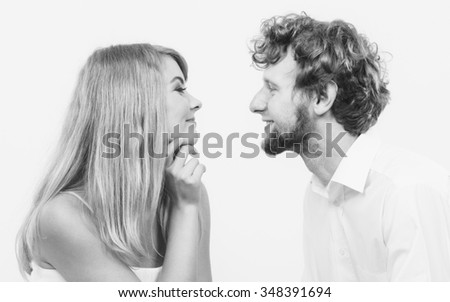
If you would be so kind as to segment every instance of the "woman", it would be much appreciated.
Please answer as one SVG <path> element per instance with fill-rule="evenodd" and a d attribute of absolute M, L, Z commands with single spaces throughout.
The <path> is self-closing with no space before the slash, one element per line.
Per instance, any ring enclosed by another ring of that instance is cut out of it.
<path fill-rule="evenodd" d="M 209 253 L 209 203 L 206 191 L 201 182 L 205 167 L 194 158 L 187 162 L 188 144 L 193 144 L 185 139 L 178 140 L 172 134 L 169 142 L 164 134 L 186 133 L 189 127 L 195 127 L 194 113 L 201 108 L 201 103 L 186 92 L 187 64 L 181 55 L 172 49 L 146 44 L 113 46 L 95 51 L 81 71 L 55 158 L 35 198 L 31 209 L 18 235 L 17 252 L 22 274 L 34 281 L 211 281 Z"/>

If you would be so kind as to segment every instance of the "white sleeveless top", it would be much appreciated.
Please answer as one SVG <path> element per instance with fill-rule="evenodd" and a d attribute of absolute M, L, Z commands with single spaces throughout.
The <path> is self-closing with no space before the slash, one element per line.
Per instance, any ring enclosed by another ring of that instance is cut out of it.
<path fill-rule="evenodd" d="M 32 282 L 64 282 L 66 281 L 56 269 L 41 268 L 37 263 L 31 262 L 32 273 L 28 276 L 28 280 Z M 142 282 L 152 282 L 156 280 L 160 272 L 162 267 L 150 268 L 129 267 Z M 92 210 L 87 202 L 82 199 L 79 195 L 71 191 L 67 191 L 63 193 L 71 194 L 77 198 L 91 210 Z"/>

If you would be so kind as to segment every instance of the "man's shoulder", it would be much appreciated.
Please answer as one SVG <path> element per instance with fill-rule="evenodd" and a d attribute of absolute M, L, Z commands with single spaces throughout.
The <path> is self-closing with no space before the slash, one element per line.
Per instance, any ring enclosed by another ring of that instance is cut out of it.
<path fill-rule="evenodd" d="M 450 172 L 439 164 L 427 157 L 418 153 L 407 149 L 384 143 L 382 143 L 373 163 L 371 170 L 375 174 L 380 175 L 391 182 L 395 186 L 405 186 L 417 184 L 435 184 L 435 185 L 447 183 L 450 176 Z"/>

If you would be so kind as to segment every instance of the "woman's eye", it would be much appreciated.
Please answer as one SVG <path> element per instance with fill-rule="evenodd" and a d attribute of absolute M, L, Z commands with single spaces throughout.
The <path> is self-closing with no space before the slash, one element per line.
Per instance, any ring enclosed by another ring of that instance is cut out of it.
<path fill-rule="evenodd" d="M 183 94 L 185 92 L 187 88 L 185 87 L 177 87 L 175 90 L 180 93 Z"/>

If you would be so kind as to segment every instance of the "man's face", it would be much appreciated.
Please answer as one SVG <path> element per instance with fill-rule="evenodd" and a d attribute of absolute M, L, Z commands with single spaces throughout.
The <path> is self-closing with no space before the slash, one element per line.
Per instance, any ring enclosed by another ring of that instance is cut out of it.
<path fill-rule="evenodd" d="M 275 64 L 270 66 L 264 71 L 263 76 L 264 85 L 258 92 L 253 99 L 250 105 L 250 110 L 254 113 L 261 114 L 263 121 L 267 123 L 265 129 L 266 137 L 262 143 L 262 147 L 266 153 L 274 155 L 290 150 L 298 152 L 302 152 L 302 148 L 307 147 L 305 135 L 313 130 L 312 120 L 311 120 L 308 106 L 309 102 L 301 93 L 294 93 L 297 65 L 290 50 L 289 50 L 284 58 Z"/>

